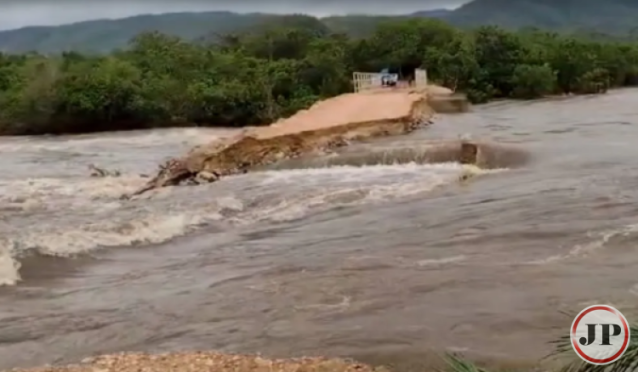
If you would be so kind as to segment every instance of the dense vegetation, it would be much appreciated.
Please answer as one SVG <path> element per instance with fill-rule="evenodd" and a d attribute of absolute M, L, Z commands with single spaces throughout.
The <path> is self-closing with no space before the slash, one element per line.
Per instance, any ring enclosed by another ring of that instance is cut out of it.
<path fill-rule="evenodd" d="M 498 97 L 534 98 L 550 94 L 573 93 L 600 93 L 611 87 L 632 85 L 638 82 L 638 44 L 590 41 L 535 30 L 513 33 L 490 25 L 471 31 L 462 31 L 436 19 L 407 19 L 382 22 L 368 38 L 351 39 L 342 34 L 333 34 L 320 20 L 305 16 L 290 16 L 240 34 L 220 37 L 219 43 L 208 45 L 186 42 L 176 37 L 155 33 L 142 34 L 131 41 L 130 48 L 103 56 L 66 53 L 59 56 L 25 55 L 0 55 L 0 134 L 21 134 L 83 132 L 175 125 L 239 126 L 264 124 L 308 106 L 319 99 L 351 91 L 351 71 L 377 71 L 388 66 L 405 76 L 420 66 L 426 66 L 430 80 L 467 93 L 474 102 L 484 102 Z"/>
<path fill-rule="evenodd" d="M 526 27 L 534 27 L 566 33 L 578 33 L 595 31 L 596 33 L 620 35 L 633 38 L 638 37 L 638 27 L 635 21 L 638 17 L 638 2 L 631 0 L 607 0 L 603 3 L 597 0 L 474 0 L 454 10 L 432 10 L 391 17 L 354 15 L 328 17 L 320 20 L 333 31 L 346 33 L 351 37 L 368 37 L 378 23 L 388 18 L 400 19 L 411 18 L 440 18 L 458 27 L 469 28 L 484 25 L 495 25 L 514 30 Z M 239 31 L 265 21 L 271 21 L 281 16 L 269 14 L 241 14 L 217 11 L 211 12 L 162 14 L 158 15 L 143 15 L 113 20 L 97 20 L 59 26 L 43 27 L 30 27 L 0 32 L 0 51 L 20 53 L 34 51 L 41 53 L 58 53 L 63 51 L 90 52 L 108 52 L 126 47 L 129 40 L 144 31 L 155 31 L 189 40 L 205 38 L 214 39 L 216 35 Z M 367 9 L 362 5 L 361 13 Z"/>

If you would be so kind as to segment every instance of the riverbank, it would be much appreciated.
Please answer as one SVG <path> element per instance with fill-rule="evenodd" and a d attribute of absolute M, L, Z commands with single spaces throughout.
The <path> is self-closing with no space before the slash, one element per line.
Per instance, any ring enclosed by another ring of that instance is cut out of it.
<path fill-rule="evenodd" d="M 87 358 L 78 364 L 63 366 L 49 366 L 25 369 L 14 369 L 4 372 L 138 372 L 142 371 L 163 372 L 389 372 L 384 367 L 374 367 L 360 363 L 339 359 L 317 358 L 269 359 L 252 355 L 241 355 L 227 354 L 210 351 L 203 352 L 192 352 L 157 354 L 133 353 L 106 355 L 91 358 Z"/>
<path fill-rule="evenodd" d="M 415 358 L 399 361 L 393 360 L 391 366 L 364 363 L 351 359 L 319 357 L 269 358 L 259 355 L 235 354 L 212 351 L 189 351 L 187 352 L 157 353 L 124 353 L 103 355 L 85 358 L 77 363 L 65 365 L 50 365 L 31 368 L 16 368 L 0 372 L 148 372 L 426 372 L 430 371 L 443 372 L 470 372 L 480 368 L 473 362 L 452 354 L 444 355 L 425 353 Z M 539 365 L 528 363 L 490 360 L 479 364 L 495 367 L 482 371 L 533 371 Z"/>

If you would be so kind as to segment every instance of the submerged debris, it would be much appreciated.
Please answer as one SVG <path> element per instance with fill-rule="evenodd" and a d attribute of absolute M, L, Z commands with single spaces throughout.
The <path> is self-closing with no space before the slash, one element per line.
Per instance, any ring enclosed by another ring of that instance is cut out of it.
<path fill-rule="evenodd" d="M 159 165 L 159 170 L 157 175 L 150 180 L 141 188 L 130 195 L 123 195 L 120 199 L 129 199 L 134 196 L 142 194 L 150 190 L 161 187 L 174 186 L 182 184 L 197 184 L 194 182 L 196 174 L 188 170 L 188 168 L 185 161 L 181 159 L 173 158 Z"/>
<path fill-rule="evenodd" d="M 98 167 L 93 164 L 89 164 L 88 167 L 91 172 L 90 176 L 93 177 L 119 177 L 121 176 L 121 172 L 117 170 L 114 170 L 110 171 L 103 168 Z"/>

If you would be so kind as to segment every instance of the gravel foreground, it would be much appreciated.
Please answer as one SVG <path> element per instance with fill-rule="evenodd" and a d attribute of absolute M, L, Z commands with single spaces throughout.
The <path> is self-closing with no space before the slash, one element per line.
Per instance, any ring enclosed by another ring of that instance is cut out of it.
<path fill-rule="evenodd" d="M 128 353 L 99 356 L 85 359 L 79 364 L 63 366 L 48 366 L 24 369 L 14 369 L 4 372 L 169 372 L 309 372 L 390 372 L 384 368 L 370 366 L 352 361 L 340 359 L 316 358 L 268 359 L 253 355 L 236 355 L 213 352 L 190 352 L 184 353 L 149 354 L 141 353 Z"/>

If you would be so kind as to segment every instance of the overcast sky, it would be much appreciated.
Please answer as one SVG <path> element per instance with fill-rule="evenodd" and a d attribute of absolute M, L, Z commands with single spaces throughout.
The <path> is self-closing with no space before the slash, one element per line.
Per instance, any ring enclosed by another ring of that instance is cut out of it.
<path fill-rule="evenodd" d="M 31 0 L 0 0 L 0 30 L 4 30 L 36 25 L 57 25 L 81 21 L 108 18 L 119 18 L 141 14 L 193 11 L 229 10 L 239 12 L 305 13 L 320 16 L 355 13 L 388 14 L 399 14 L 438 8 L 454 8 L 469 0 L 352 0 L 348 1 L 324 0 L 254 0 L 250 1 L 242 0 L 128 0 L 51 0 L 45 1 Z"/>

